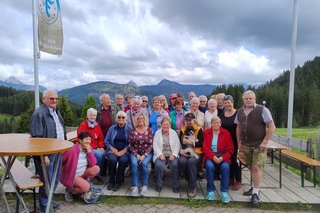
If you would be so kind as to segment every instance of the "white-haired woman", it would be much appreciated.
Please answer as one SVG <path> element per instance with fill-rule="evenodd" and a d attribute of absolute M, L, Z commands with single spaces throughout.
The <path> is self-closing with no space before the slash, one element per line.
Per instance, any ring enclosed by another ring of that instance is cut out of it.
<path fill-rule="evenodd" d="M 208 102 L 208 109 L 205 113 L 205 128 L 203 129 L 207 129 L 211 128 L 211 121 L 212 117 L 217 116 L 218 114 L 217 105 L 217 101 L 214 99 L 210 99 Z"/>
<path fill-rule="evenodd" d="M 100 127 L 100 126 L 96 120 L 97 114 L 97 110 L 93 108 L 89 108 L 87 111 L 87 117 L 79 126 L 77 130 L 77 135 L 81 132 L 89 132 L 91 135 L 91 146 L 93 150 L 95 156 L 97 160 L 97 164 L 100 168 L 100 173 L 97 177 L 96 175 L 96 179 L 94 182 L 97 184 L 102 184 L 102 180 L 101 176 L 103 175 L 101 171 L 103 167 L 105 156 L 105 151 L 104 136 Z"/>
<path fill-rule="evenodd" d="M 195 122 L 202 128 L 204 128 L 205 118 L 204 113 L 202 113 L 199 109 L 200 101 L 198 97 L 193 97 L 190 102 L 191 107 L 190 108 L 188 112 L 187 110 L 187 113 L 190 112 L 194 114 L 195 118 Z"/>
<path fill-rule="evenodd" d="M 112 125 L 109 130 L 105 138 L 104 142 L 107 149 L 106 154 L 108 157 L 108 165 L 110 178 L 109 179 L 108 190 L 117 191 L 120 187 L 124 180 L 124 173 L 125 169 L 128 164 L 129 160 L 129 153 L 128 140 L 129 136 L 132 126 L 126 123 L 127 116 L 124 111 L 119 111 L 116 115 L 116 124 Z M 117 166 L 118 163 L 118 168 Z"/>
<path fill-rule="evenodd" d="M 141 113 L 145 115 L 146 119 L 147 119 L 146 122 L 149 123 L 149 118 L 148 111 L 145 109 L 141 107 L 142 102 L 142 98 L 139 96 L 134 96 L 132 100 L 132 105 L 130 109 L 126 112 L 127 116 L 127 123 L 131 125 L 131 126 L 135 126 L 136 124 L 137 118 L 136 120 L 137 115 Z"/>
<path fill-rule="evenodd" d="M 179 138 L 177 134 L 171 127 L 171 119 L 168 117 L 164 117 L 161 122 L 161 128 L 155 133 L 153 147 L 154 154 L 153 159 L 155 163 L 156 187 L 156 191 L 160 192 L 162 190 L 163 178 L 164 170 L 167 164 L 169 163 L 172 175 L 171 181 L 172 179 L 172 188 L 173 192 L 178 193 L 179 191 L 179 171 L 178 160 L 180 147 L 181 147 Z"/>

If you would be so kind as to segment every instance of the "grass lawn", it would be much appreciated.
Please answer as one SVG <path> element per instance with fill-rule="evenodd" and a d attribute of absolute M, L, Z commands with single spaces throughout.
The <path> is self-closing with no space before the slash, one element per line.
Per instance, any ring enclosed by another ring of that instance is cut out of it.
<path fill-rule="evenodd" d="M 318 139 L 319 135 L 319 129 L 320 127 L 308 127 L 306 128 L 293 128 L 292 131 L 292 138 L 298 139 L 307 140 L 310 138 L 311 138 L 315 141 Z M 287 136 L 287 128 L 276 128 L 276 130 L 275 134 L 278 135 L 283 136 Z"/>

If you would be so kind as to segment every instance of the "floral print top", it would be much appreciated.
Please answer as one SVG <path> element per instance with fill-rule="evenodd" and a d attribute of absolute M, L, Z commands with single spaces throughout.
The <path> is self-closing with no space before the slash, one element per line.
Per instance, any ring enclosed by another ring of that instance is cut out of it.
<path fill-rule="evenodd" d="M 135 157 L 137 154 L 142 155 L 149 155 L 153 149 L 153 135 L 152 130 L 149 126 L 148 128 L 144 133 L 140 133 L 134 128 L 131 132 L 129 136 L 129 147 L 131 152 Z"/>

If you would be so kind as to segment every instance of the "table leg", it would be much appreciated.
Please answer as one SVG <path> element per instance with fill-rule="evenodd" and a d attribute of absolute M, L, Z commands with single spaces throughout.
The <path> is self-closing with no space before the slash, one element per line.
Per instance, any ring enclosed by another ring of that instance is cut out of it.
<path fill-rule="evenodd" d="M 5 181 L 6 178 L 11 168 L 12 164 L 8 163 L 9 162 L 11 161 L 12 156 L 10 156 L 8 157 L 8 161 L 5 160 L 4 156 L 1 156 L 1 160 L 4 166 L 4 173 L 1 179 L 0 188 L 0 193 L 3 198 L 5 206 L 6 212 L 10 213 L 11 211 L 11 210 L 6 197 L 5 194 L 5 192 L 3 188 Z M 15 157 L 14 158 L 15 160 Z"/>
<path fill-rule="evenodd" d="M 279 188 L 282 188 L 282 153 L 280 148 L 279 153 Z"/>
<path fill-rule="evenodd" d="M 59 162 L 61 157 L 61 153 L 58 153 L 57 156 L 56 160 L 55 158 L 54 170 L 53 175 L 51 181 L 51 185 L 49 185 L 48 178 L 47 169 L 45 165 L 44 158 L 44 156 L 40 156 L 41 158 L 42 169 L 43 171 L 45 183 L 46 192 L 48 197 L 48 200 L 45 213 L 49 213 L 51 206 L 53 194 L 54 188 L 55 183 L 58 172 L 59 166 Z"/>

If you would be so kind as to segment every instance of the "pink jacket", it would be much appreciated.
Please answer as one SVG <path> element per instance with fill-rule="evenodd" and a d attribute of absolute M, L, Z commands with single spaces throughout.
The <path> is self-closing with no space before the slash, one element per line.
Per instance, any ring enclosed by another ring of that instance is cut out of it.
<path fill-rule="evenodd" d="M 74 183 L 75 176 L 80 150 L 80 146 L 77 142 L 73 147 L 73 148 L 62 154 L 62 168 L 60 182 L 65 186 L 68 188 L 72 188 Z M 88 162 L 88 167 L 92 167 L 92 166 L 96 165 L 97 160 L 96 159 L 93 151 L 87 153 L 86 157 Z"/>

